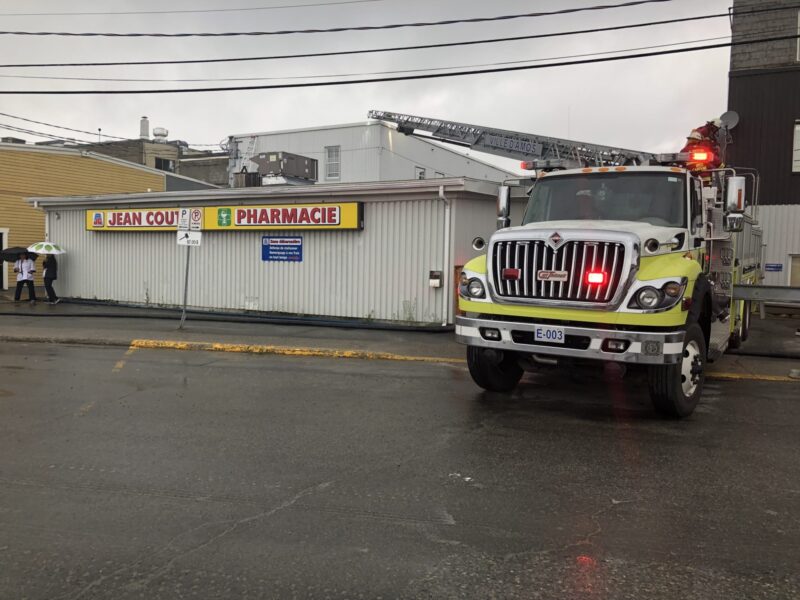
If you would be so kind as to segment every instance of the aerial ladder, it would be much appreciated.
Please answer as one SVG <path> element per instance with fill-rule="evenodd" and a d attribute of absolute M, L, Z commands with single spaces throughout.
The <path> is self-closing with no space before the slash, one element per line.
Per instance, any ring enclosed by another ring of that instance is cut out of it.
<path fill-rule="evenodd" d="M 476 125 L 384 111 L 371 110 L 368 114 L 369 118 L 396 124 L 398 131 L 404 134 L 456 145 L 477 151 L 525 162 L 526 169 L 548 169 L 613 166 L 646 164 L 656 155 L 645 152 L 525 133 L 492 128 Z"/>

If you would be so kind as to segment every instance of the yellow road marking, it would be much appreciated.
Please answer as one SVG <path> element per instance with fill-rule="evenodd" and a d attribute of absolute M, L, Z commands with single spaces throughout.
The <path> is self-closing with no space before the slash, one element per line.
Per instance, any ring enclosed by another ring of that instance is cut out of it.
<path fill-rule="evenodd" d="M 457 358 L 404 355 L 385 352 L 376 352 L 361 350 L 348 350 L 302 347 L 291 347 L 268 345 L 234 344 L 207 342 L 192 342 L 165 340 L 138 339 L 131 342 L 129 353 L 136 349 L 156 349 L 261 354 L 300 357 L 340 358 L 351 359 L 456 364 L 465 364 L 467 360 Z M 708 380 L 758 381 L 796 383 L 800 382 L 787 376 L 742 373 L 710 372 L 705 375 Z"/>
<path fill-rule="evenodd" d="M 126 362 L 126 359 L 134 353 L 136 349 L 132 344 L 125 353 L 122 359 L 116 362 L 116 363 L 112 370 L 112 373 L 116 373 L 122 370 Z"/>
<path fill-rule="evenodd" d="M 268 345 L 233 344 L 206 342 L 186 342 L 180 341 L 139 339 L 131 341 L 131 348 L 146 349 L 166 349 L 196 351 L 206 351 L 240 353 L 263 354 L 302 357 L 344 358 L 352 359 L 439 363 L 462 364 L 466 363 L 466 359 L 437 357 L 403 355 L 384 352 L 376 352 L 361 350 L 348 350 L 301 347 L 291 347 Z"/>

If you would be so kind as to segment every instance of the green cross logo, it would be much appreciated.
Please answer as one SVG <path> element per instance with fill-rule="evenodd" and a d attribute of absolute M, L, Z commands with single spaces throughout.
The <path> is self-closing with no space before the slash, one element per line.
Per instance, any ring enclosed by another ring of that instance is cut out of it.
<path fill-rule="evenodd" d="M 217 218 L 218 226 L 223 227 L 227 227 L 231 225 L 231 208 L 219 208 Z"/>

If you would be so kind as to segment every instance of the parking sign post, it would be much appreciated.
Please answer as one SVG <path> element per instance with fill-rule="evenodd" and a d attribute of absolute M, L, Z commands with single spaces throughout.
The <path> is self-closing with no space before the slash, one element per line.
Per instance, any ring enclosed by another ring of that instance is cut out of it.
<path fill-rule="evenodd" d="M 183 306 L 182 313 L 178 329 L 182 329 L 185 323 L 188 300 L 189 272 L 191 251 L 191 247 L 200 245 L 202 235 L 200 231 L 202 227 L 202 211 L 198 209 L 181 208 L 179 213 L 177 239 L 177 244 L 187 246 L 183 302 Z"/>

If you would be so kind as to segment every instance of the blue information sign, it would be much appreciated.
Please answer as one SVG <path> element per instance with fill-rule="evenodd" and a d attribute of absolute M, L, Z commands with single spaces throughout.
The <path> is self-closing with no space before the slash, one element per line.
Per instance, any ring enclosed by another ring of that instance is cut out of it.
<path fill-rule="evenodd" d="M 765 271 L 768 272 L 782 272 L 783 268 L 783 264 L 781 263 L 766 263 L 765 266 Z"/>
<path fill-rule="evenodd" d="M 262 261 L 285 262 L 302 262 L 303 258 L 303 240 L 302 236 L 287 237 L 273 236 L 262 236 Z"/>

